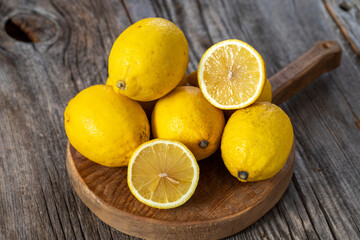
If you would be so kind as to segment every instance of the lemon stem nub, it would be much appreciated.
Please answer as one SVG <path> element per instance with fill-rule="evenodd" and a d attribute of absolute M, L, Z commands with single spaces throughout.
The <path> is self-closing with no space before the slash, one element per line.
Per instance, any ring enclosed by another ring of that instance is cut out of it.
<path fill-rule="evenodd" d="M 244 171 L 238 171 L 238 178 L 242 180 L 247 180 L 248 176 L 248 172 Z"/>
<path fill-rule="evenodd" d="M 208 141 L 204 140 L 202 140 L 199 144 L 200 148 L 204 148 L 203 149 L 207 147 L 209 143 Z"/>
<path fill-rule="evenodd" d="M 124 81 L 120 80 L 117 82 L 117 87 L 122 90 L 125 90 L 126 86 L 126 83 Z"/>

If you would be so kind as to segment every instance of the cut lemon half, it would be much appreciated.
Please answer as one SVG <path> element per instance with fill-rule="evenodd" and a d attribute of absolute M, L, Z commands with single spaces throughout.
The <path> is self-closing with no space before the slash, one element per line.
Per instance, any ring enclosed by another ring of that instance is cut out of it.
<path fill-rule="evenodd" d="M 230 39 L 218 43 L 209 48 L 201 58 L 198 69 L 198 77 L 199 85 L 205 98 L 214 106 L 221 109 L 237 109 L 245 107 L 255 102 L 260 95 L 264 86 L 266 79 L 265 63 L 259 53 L 252 47 L 246 43 L 240 40 Z"/>
<path fill-rule="evenodd" d="M 162 209 L 174 208 L 184 204 L 193 194 L 199 181 L 199 168 L 195 157 L 187 147 L 178 141 L 158 139 L 154 139 L 139 146 L 133 154 L 129 162 L 127 179 L 129 188 L 133 195 L 141 202 L 149 206 Z"/>

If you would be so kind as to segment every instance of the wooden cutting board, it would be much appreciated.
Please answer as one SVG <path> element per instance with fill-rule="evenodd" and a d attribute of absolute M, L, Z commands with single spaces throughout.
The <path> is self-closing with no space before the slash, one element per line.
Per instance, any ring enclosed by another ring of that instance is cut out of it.
<path fill-rule="evenodd" d="M 295 144 L 293 146 L 287 162 L 281 171 L 272 178 L 264 181 L 256 182 L 242 183 L 229 174 L 222 161 L 220 150 L 209 158 L 199 162 L 200 170 L 200 178 L 198 186 L 194 194 L 188 202 L 177 208 L 166 210 L 162 210 L 149 207 L 139 202 L 131 193 L 127 185 L 127 168 L 110 168 L 99 165 L 87 159 L 78 152 L 68 143 L 67 149 L 66 164 L 70 180 L 77 194 L 93 213 L 106 223 L 122 232 L 138 237 L 148 239 L 217 239 L 227 237 L 244 229 L 259 219 L 279 201 L 290 183 L 294 167 Z M 332 70 L 339 66 L 341 57 L 341 49 L 336 41 L 317 42 L 314 47 L 269 79 L 273 90 L 273 100 L 274 104 L 280 104 L 308 85 L 322 74 Z"/>

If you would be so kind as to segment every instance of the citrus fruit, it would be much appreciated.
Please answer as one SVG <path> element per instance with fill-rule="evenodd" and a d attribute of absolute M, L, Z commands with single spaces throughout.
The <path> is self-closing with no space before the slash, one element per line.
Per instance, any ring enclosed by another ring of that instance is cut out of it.
<path fill-rule="evenodd" d="M 177 87 L 182 86 L 186 86 L 187 84 L 187 74 L 185 73 L 181 80 L 178 84 Z"/>
<path fill-rule="evenodd" d="M 180 142 L 160 139 L 155 139 L 141 145 L 135 151 L 129 162 L 127 179 L 129 188 L 133 195 L 141 202 L 149 206 L 162 209 L 174 208 L 184 204 L 193 194 L 197 186 L 199 177 L 199 168 L 195 158 L 189 149 Z"/>
<path fill-rule="evenodd" d="M 266 102 L 255 103 L 249 107 L 237 110 L 229 119 L 225 127 L 221 142 L 221 147 L 222 157 L 225 165 L 231 174 L 235 177 L 244 182 L 249 181 L 258 181 L 268 179 L 272 177 L 283 168 L 286 162 L 291 150 L 294 138 L 292 125 L 289 118 L 283 110 L 274 104 Z"/>
<path fill-rule="evenodd" d="M 209 48 L 201 58 L 198 69 L 198 79 L 199 85 L 206 99 L 214 106 L 221 109 L 237 109 L 245 107 L 255 102 L 260 95 L 265 83 L 266 77 L 265 63 L 259 53 L 252 47 L 246 43 L 239 40 L 232 39 L 220 42 Z"/>
<path fill-rule="evenodd" d="M 135 23 L 126 29 L 116 40 L 111 50 L 109 57 L 109 76 L 107 84 L 113 86 L 115 91 L 120 93 L 132 99 L 140 101 L 151 101 L 160 98 L 168 93 L 177 86 L 186 72 L 189 59 L 188 56 L 188 43 L 182 31 L 174 23 L 162 18 L 145 18 Z"/>
<path fill-rule="evenodd" d="M 120 166 L 126 166 L 134 150 L 142 143 L 149 140 L 150 132 L 149 122 L 140 104 L 120 94 L 114 92 L 112 86 L 100 85 L 95 85 L 81 91 L 73 99 L 69 101 L 64 113 L 64 121 L 66 133 L 70 142 L 74 148 L 88 159 L 105 166 L 117 167 Z"/>
<path fill-rule="evenodd" d="M 272 100 L 272 90 L 271 85 L 268 79 L 266 79 L 264 87 L 260 95 L 256 100 L 255 102 L 271 102 Z"/>
<path fill-rule="evenodd" d="M 223 112 L 210 104 L 203 96 L 199 88 L 191 86 L 176 87 L 171 93 L 158 100 L 152 113 L 152 119 L 151 123 L 153 136 L 156 138 L 170 139 L 179 141 L 186 145 L 192 152 L 198 160 L 204 159 L 212 154 L 218 149 L 225 122 Z"/>
<path fill-rule="evenodd" d="M 199 87 L 198 83 L 197 72 L 198 71 L 194 71 L 190 73 L 187 77 L 187 82 L 192 86 Z"/>

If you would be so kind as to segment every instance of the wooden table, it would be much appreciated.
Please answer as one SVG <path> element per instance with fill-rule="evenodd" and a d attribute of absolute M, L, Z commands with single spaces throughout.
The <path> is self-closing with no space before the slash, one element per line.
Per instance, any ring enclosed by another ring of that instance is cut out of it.
<path fill-rule="evenodd" d="M 321 77 L 308 87 L 281 106 L 291 118 L 294 128 L 296 140 L 296 159 L 294 176 L 288 190 L 278 204 L 260 220 L 245 230 L 228 239 L 360 239 L 360 58 L 360 3 L 356 0 L 326 0 L 288 1 L 284 0 L 264 1 L 175 1 L 55 0 L 7 0 L 0 3 L 0 118 L 1 122 L 0 143 L 0 239 L 134 239 L 102 223 L 79 199 L 70 185 L 65 166 L 66 137 L 63 125 L 63 112 L 67 102 L 81 90 L 91 85 L 105 82 L 107 77 L 107 60 L 112 44 L 118 35 L 132 23 L 143 18 L 157 16 L 170 19 L 183 30 L 188 40 L 190 60 L 188 73 L 196 69 L 201 56 L 212 44 L 225 39 L 236 38 L 248 42 L 258 50 L 266 62 L 268 76 L 272 75 L 311 47 L 319 40 L 338 40 L 343 50 L 342 63 L 338 69 Z"/>

